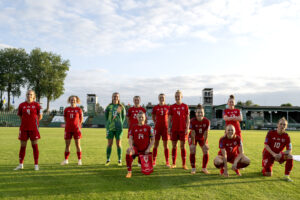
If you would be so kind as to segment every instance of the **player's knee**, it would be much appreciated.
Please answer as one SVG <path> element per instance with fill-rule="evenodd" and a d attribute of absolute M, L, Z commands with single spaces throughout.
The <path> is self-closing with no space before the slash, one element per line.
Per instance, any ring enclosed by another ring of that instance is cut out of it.
<path fill-rule="evenodd" d="M 131 149 L 129 147 L 126 151 L 126 154 L 129 155 L 131 154 Z"/>

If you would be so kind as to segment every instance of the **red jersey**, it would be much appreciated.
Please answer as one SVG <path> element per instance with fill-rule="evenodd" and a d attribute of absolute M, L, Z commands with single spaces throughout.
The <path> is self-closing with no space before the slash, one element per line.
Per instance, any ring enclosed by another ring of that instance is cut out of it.
<path fill-rule="evenodd" d="M 133 107 L 135 106 L 131 107 L 128 109 L 127 116 L 129 119 L 129 129 L 133 127 L 133 126 L 138 124 L 137 114 L 141 111 L 146 114 L 146 112 L 145 108 L 141 107 L 142 106 L 138 107 Z"/>
<path fill-rule="evenodd" d="M 278 134 L 277 130 L 273 130 L 269 131 L 265 139 L 265 144 L 269 146 L 271 150 L 277 154 L 283 151 L 283 150 L 286 146 L 286 150 L 292 150 L 292 146 L 290 140 L 290 138 L 287 133 Z M 266 151 L 269 153 L 266 149 L 265 151 Z"/>
<path fill-rule="evenodd" d="M 21 125 L 20 127 L 21 131 L 30 131 L 37 130 L 39 126 L 39 118 L 41 110 L 41 107 L 39 103 L 35 102 L 27 103 L 29 102 L 24 102 L 20 104 L 18 110 L 18 114 L 21 118 Z"/>
<path fill-rule="evenodd" d="M 80 121 L 82 121 L 82 111 L 80 107 L 66 107 L 64 111 L 64 116 L 66 121 L 65 130 L 67 132 L 77 132 L 81 127 Z"/>
<path fill-rule="evenodd" d="M 171 130 L 172 132 L 177 131 L 185 131 L 187 127 L 186 126 L 186 120 L 189 115 L 189 109 L 187 105 L 183 103 L 179 105 L 177 105 L 176 103 L 170 106 L 169 115 L 173 116 L 172 117 L 172 128 Z"/>
<path fill-rule="evenodd" d="M 168 120 L 169 106 L 167 105 L 157 105 L 155 106 L 154 106 L 152 111 L 152 115 L 155 115 L 155 128 L 166 127 L 168 127 Z"/>
<path fill-rule="evenodd" d="M 229 117 L 238 117 L 242 114 L 241 113 L 239 109 L 225 109 L 223 113 L 223 116 L 227 115 L 225 116 Z M 226 126 L 230 124 L 231 124 L 235 127 L 236 133 L 240 133 L 241 130 L 239 121 L 235 120 L 231 120 L 233 121 L 225 121 Z"/>
<path fill-rule="evenodd" d="M 141 126 L 137 125 L 135 125 L 130 131 L 129 135 L 133 137 L 133 144 L 136 149 L 140 152 L 145 151 L 148 147 L 150 143 L 150 138 L 153 137 L 153 133 L 152 129 L 149 125 L 145 124 Z"/>
<path fill-rule="evenodd" d="M 219 148 L 221 149 L 225 149 L 225 150 L 227 154 L 227 160 L 231 160 L 229 159 L 235 157 L 239 154 L 239 147 L 242 146 L 242 142 L 239 136 L 235 136 L 235 137 L 231 139 L 227 138 L 227 136 L 224 136 L 220 138 L 219 143 Z M 221 150 L 219 151 L 219 155 L 222 155 Z"/>
<path fill-rule="evenodd" d="M 195 140 L 200 140 L 204 139 L 204 133 L 210 129 L 210 121 L 206 118 L 204 117 L 202 121 L 199 121 L 195 118 L 193 118 L 190 122 L 190 129 L 194 131 L 195 131 Z"/>

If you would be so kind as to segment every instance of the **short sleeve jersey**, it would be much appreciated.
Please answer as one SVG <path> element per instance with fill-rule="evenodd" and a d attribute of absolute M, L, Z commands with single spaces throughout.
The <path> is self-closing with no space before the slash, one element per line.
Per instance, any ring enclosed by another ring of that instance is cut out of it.
<path fill-rule="evenodd" d="M 138 124 L 138 121 L 137 116 L 140 111 L 141 111 L 146 114 L 146 112 L 145 108 L 141 107 L 142 106 L 138 107 L 133 107 L 135 106 L 131 107 L 128 109 L 127 116 L 129 119 L 130 125 L 129 129 Z"/>
<path fill-rule="evenodd" d="M 133 126 L 129 133 L 129 135 L 133 137 L 133 144 L 137 149 L 140 152 L 145 151 L 148 147 L 150 143 L 150 138 L 153 137 L 153 133 L 152 129 L 148 124 L 147 126 L 146 124 L 141 126 L 137 125 Z"/>
<path fill-rule="evenodd" d="M 167 105 L 157 105 L 155 106 L 154 106 L 152 111 L 152 115 L 155 115 L 155 120 L 156 120 L 155 124 L 155 128 L 168 127 L 168 120 L 169 106 Z"/>
<path fill-rule="evenodd" d="M 172 128 L 171 130 L 172 132 L 177 131 L 185 131 L 187 127 L 186 126 L 186 120 L 189 115 L 189 109 L 187 105 L 183 103 L 179 105 L 177 105 L 176 103 L 170 106 L 169 116 L 170 114 L 172 117 Z"/>
<path fill-rule="evenodd" d="M 205 117 L 200 121 L 199 121 L 195 118 L 192 119 L 190 123 L 190 129 L 194 131 L 195 131 L 195 138 L 196 140 L 200 140 L 204 139 L 204 133 L 210 129 L 210 121 L 206 118 Z"/>
<path fill-rule="evenodd" d="M 220 147 L 219 155 L 222 155 L 221 150 L 221 149 L 225 149 L 226 153 L 228 158 L 237 156 L 239 154 L 238 150 L 241 145 L 242 147 L 242 142 L 239 136 L 235 136 L 234 138 L 230 139 L 225 136 L 224 136 L 220 138 L 219 143 L 219 149 Z"/>
<path fill-rule="evenodd" d="M 225 109 L 223 113 L 223 116 L 225 116 L 225 115 L 229 117 L 237 117 L 241 115 L 241 113 L 239 109 Z M 232 124 L 235 128 L 237 132 L 241 130 L 239 121 L 233 120 L 235 121 L 231 120 L 233 121 L 225 121 L 226 126 L 230 124 Z"/>
<path fill-rule="evenodd" d="M 18 114 L 21 118 L 21 124 L 20 129 L 23 131 L 32 131 L 38 129 L 39 125 L 39 121 L 38 119 L 41 111 L 41 107 L 39 103 L 35 102 L 27 103 L 29 102 L 24 102 L 20 104 L 18 108 Z"/>
<path fill-rule="evenodd" d="M 277 130 L 272 130 L 270 131 L 269 131 L 265 139 L 265 140 L 264 144 L 268 145 L 273 152 L 277 153 L 277 154 L 281 152 L 286 148 L 286 150 L 292 150 L 292 146 L 291 144 L 289 135 L 286 133 L 278 134 Z"/>
<path fill-rule="evenodd" d="M 80 107 L 66 107 L 64 111 L 64 116 L 66 120 L 65 131 L 67 132 L 71 132 L 80 130 L 81 126 L 80 121 L 82 121 L 82 109 L 81 111 Z"/>

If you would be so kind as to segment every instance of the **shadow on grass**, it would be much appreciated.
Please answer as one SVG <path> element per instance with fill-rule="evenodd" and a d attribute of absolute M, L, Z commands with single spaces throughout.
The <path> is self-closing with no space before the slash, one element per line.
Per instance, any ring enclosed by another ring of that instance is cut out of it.
<path fill-rule="evenodd" d="M 234 175 L 224 179 L 217 174 L 215 169 L 211 175 L 205 175 L 201 172 L 194 175 L 190 175 L 190 170 L 176 169 L 170 169 L 163 166 L 157 166 L 153 174 L 149 176 L 143 175 L 138 167 L 133 167 L 133 176 L 130 180 L 125 178 L 127 171 L 125 166 L 120 167 L 116 165 L 112 165 L 108 167 L 99 164 L 95 165 L 80 166 L 74 165 L 62 166 L 58 165 L 40 165 L 40 171 L 35 171 L 31 168 L 18 171 L 11 170 L 16 166 L 9 165 L 0 167 L 0 197 L 27 197 L 32 196 L 67 195 L 90 193 L 125 192 L 145 191 L 154 190 L 160 191 L 166 189 L 200 187 L 216 187 L 216 185 L 233 185 L 249 183 L 279 181 L 275 179 L 268 179 L 264 177 L 258 172 L 245 172 L 241 178 Z"/>

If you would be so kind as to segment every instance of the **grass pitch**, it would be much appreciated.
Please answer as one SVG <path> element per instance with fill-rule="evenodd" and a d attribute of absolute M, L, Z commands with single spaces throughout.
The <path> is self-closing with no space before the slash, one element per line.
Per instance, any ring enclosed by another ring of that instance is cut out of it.
<path fill-rule="evenodd" d="M 191 175 L 190 170 L 186 171 L 181 168 L 181 160 L 180 151 L 178 147 L 177 169 L 169 169 L 165 167 L 163 149 L 161 142 L 158 154 L 157 165 L 150 176 L 142 175 L 135 160 L 133 164 L 133 177 L 129 179 L 124 178 L 127 172 L 125 158 L 125 153 L 128 146 L 127 141 L 127 130 L 124 131 L 123 140 L 123 167 L 117 167 L 116 147 L 114 143 L 110 167 L 103 166 L 106 160 L 106 146 L 105 129 L 83 129 L 83 137 L 81 141 L 83 166 L 77 166 L 76 148 L 73 140 L 71 146 L 71 154 L 69 160 L 70 165 L 64 166 L 59 165 L 64 158 L 64 130 L 60 128 L 40 128 L 41 138 L 39 142 L 40 157 L 39 161 L 40 171 L 34 171 L 32 149 L 29 141 L 27 147 L 24 165 L 25 169 L 21 171 L 12 171 L 18 164 L 19 141 L 17 140 L 18 128 L 0 128 L 0 199 L 136 199 L 212 199 L 296 199 L 300 199 L 300 162 L 294 162 L 294 167 L 291 176 L 293 182 L 283 182 L 284 170 L 284 165 L 275 164 L 273 177 L 262 177 L 261 172 L 261 157 L 265 135 L 268 131 L 242 131 L 245 153 L 251 160 L 250 166 L 241 172 L 243 176 L 238 178 L 231 169 L 229 178 L 223 178 L 219 176 L 219 170 L 214 168 L 213 160 L 218 150 L 218 142 L 224 131 L 210 131 L 209 136 L 210 155 L 208 169 L 212 174 L 206 175 L 200 172 L 202 161 L 202 150 L 197 146 L 196 161 L 197 171 L 196 175 Z M 293 154 L 300 154 L 300 132 L 289 131 L 293 146 Z M 187 163 L 190 168 L 188 150 Z M 169 147 L 171 153 L 171 141 Z"/>

